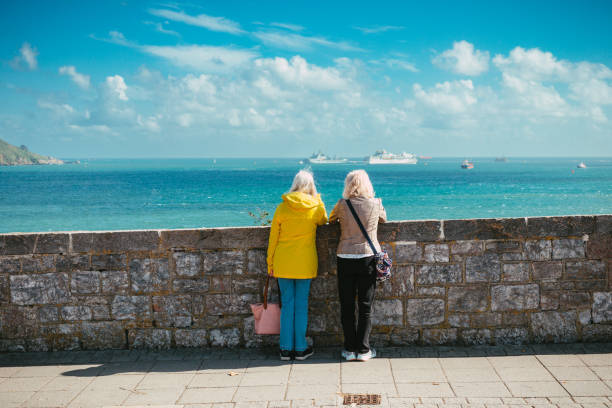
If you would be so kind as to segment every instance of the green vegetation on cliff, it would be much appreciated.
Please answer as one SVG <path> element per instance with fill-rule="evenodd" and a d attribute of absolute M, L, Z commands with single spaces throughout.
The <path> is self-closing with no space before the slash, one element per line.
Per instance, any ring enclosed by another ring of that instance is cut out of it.
<path fill-rule="evenodd" d="M 63 161 L 49 156 L 45 156 L 30 152 L 26 146 L 22 145 L 19 147 L 12 145 L 0 139 L 0 165 L 8 166 L 13 165 L 22 165 L 45 164 L 63 164 Z"/>

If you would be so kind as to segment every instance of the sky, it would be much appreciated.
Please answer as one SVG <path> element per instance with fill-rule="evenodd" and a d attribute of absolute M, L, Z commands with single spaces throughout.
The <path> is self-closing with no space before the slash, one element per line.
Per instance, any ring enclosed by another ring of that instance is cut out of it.
<path fill-rule="evenodd" d="M 612 2 L 608 1 L 335 1 L 216 1 L 186 2 L 19 0 L 0 3 L 0 138 L 16 145 L 26 144 L 32 151 L 63 158 L 218 157 L 306 157 L 319 149 L 329 155 L 361 157 L 380 149 L 439 157 L 518 156 L 612 156 Z"/>

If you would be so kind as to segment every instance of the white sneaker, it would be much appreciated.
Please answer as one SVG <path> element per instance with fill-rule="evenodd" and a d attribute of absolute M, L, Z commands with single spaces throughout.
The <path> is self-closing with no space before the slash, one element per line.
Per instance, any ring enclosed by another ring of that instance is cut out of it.
<path fill-rule="evenodd" d="M 367 361 L 371 359 L 376 357 L 376 352 L 374 348 L 370 348 L 370 350 L 366 353 L 361 353 L 357 354 L 356 360 L 361 361 Z"/>
<path fill-rule="evenodd" d="M 356 353 L 348 351 L 349 350 L 342 350 L 341 356 L 347 361 L 354 361 L 356 358 Z"/>

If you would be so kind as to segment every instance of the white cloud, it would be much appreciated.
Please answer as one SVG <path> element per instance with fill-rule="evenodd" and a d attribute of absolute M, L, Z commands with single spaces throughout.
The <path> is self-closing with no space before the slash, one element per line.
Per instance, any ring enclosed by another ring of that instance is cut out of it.
<path fill-rule="evenodd" d="M 504 73 L 503 76 L 503 83 L 507 88 L 511 90 L 516 98 L 514 106 L 527 108 L 530 113 L 535 114 L 539 113 L 549 114 L 555 116 L 564 116 L 567 112 L 568 105 L 554 87 L 550 86 L 545 86 L 536 81 L 527 80 Z"/>
<path fill-rule="evenodd" d="M 284 23 L 272 22 L 274 23 L 270 23 L 270 26 L 272 26 L 287 29 L 293 31 L 303 31 L 304 27 L 299 25 Z"/>
<path fill-rule="evenodd" d="M 24 68 L 24 62 L 25 66 L 28 70 L 36 70 L 38 66 L 37 55 L 38 57 L 39 53 L 36 48 L 33 48 L 28 42 L 24 42 L 21 47 L 19 51 L 19 55 L 14 57 L 10 62 L 10 65 L 15 69 L 20 69 Z"/>
<path fill-rule="evenodd" d="M 323 37 L 305 36 L 300 34 L 275 31 L 259 31 L 252 34 L 255 36 L 255 37 L 268 46 L 296 51 L 311 51 L 316 46 L 322 46 L 347 51 L 364 51 L 360 48 L 343 41 L 337 42 L 329 40 Z"/>
<path fill-rule="evenodd" d="M 151 116 L 145 117 L 138 115 L 137 117 L 137 121 L 138 125 L 147 130 L 155 133 L 160 132 L 161 128 L 158 122 L 159 117 L 155 116 Z"/>
<path fill-rule="evenodd" d="M 406 28 L 403 26 L 384 25 L 384 26 L 362 27 L 354 26 L 355 29 L 360 31 L 365 34 L 373 34 L 390 31 L 393 31 L 402 30 Z"/>
<path fill-rule="evenodd" d="M 90 76 L 82 74 L 77 72 L 75 66 L 63 66 L 59 68 L 59 75 L 68 75 L 72 80 L 74 82 L 81 88 L 85 90 L 89 88 L 90 84 Z"/>
<path fill-rule="evenodd" d="M 119 75 L 115 75 L 113 76 L 108 76 L 105 83 L 108 90 L 112 95 L 120 100 L 124 101 L 128 101 L 128 98 L 126 94 L 127 89 L 127 85 L 125 83 L 124 79 Z"/>
<path fill-rule="evenodd" d="M 164 9 L 150 9 L 149 13 L 156 16 L 166 18 L 170 20 L 184 23 L 190 25 L 205 28 L 212 31 L 229 33 L 230 34 L 241 34 L 245 33 L 240 27 L 238 23 L 222 17 L 216 17 L 203 14 L 192 16 L 187 14 L 182 11 L 176 11 Z"/>
<path fill-rule="evenodd" d="M 168 25 L 168 21 L 161 22 L 157 22 L 145 21 L 144 24 L 150 25 L 154 26 L 156 31 L 165 34 L 180 37 L 180 35 L 178 32 L 164 28 L 164 25 Z"/>
<path fill-rule="evenodd" d="M 198 45 L 170 46 L 156 46 L 148 45 L 141 48 L 143 52 L 166 59 L 178 66 L 193 68 L 206 71 L 223 71 L 246 63 L 257 56 L 256 52 L 248 50 L 222 47 Z"/>
<path fill-rule="evenodd" d="M 393 69 L 399 69 L 408 71 L 413 72 L 419 72 L 419 71 L 415 64 L 409 61 L 403 59 L 397 58 L 383 58 L 378 60 L 370 60 L 369 62 L 375 65 L 383 65 Z"/>
<path fill-rule="evenodd" d="M 255 66 L 259 69 L 273 73 L 285 82 L 285 84 L 319 90 L 336 90 L 345 89 L 348 85 L 347 81 L 335 67 L 323 68 L 312 64 L 308 64 L 306 60 L 299 56 L 294 56 L 289 60 L 280 57 L 263 59 L 259 59 L 255 61 Z"/>
<path fill-rule="evenodd" d="M 493 59 L 493 63 L 502 71 L 521 78 L 532 80 L 557 80 L 563 78 L 567 78 L 570 70 L 570 64 L 565 61 L 559 61 L 549 52 L 544 52 L 536 48 L 526 50 L 521 47 L 516 47 L 510 53 L 508 57 L 504 57 L 501 55 L 496 55 Z"/>
<path fill-rule="evenodd" d="M 453 48 L 445 51 L 435 57 L 432 62 L 436 65 L 440 67 L 462 75 L 475 76 L 482 74 L 488 70 L 489 54 L 487 51 L 474 50 L 474 45 L 464 40 L 453 43 Z"/>
<path fill-rule="evenodd" d="M 38 106 L 44 109 L 48 109 L 58 115 L 67 115 L 75 113 L 75 109 L 71 105 L 64 103 L 56 103 L 44 100 L 38 100 L 37 103 Z"/>
<path fill-rule="evenodd" d="M 420 84 L 414 84 L 413 89 L 414 95 L 417 100 L 423 103 L 427 106 L 440 113 L 447 114 L 459 114 L 464 112 L 478 101 L 475 93 L 473 84 L 471 80 L 458 80 L 460 81 L 445 82 L 436 84 L 435 87 L 425 91 Z"/>

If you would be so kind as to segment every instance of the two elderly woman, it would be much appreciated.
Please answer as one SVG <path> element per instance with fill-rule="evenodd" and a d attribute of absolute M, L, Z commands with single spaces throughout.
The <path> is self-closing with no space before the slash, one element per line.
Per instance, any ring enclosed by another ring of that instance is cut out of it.
<path fill-rule="evenodd" d="M 311 279 L 317 276 L 318 261 L 315 243 L 317 227 L 328 222 L 327 214 L 310 172 L 302 170 L 295 177 L 290 191 L 282 196 L 283 200 L 274 213 L 270 234 L 267 258 L 268 274 L 278 278 L 282 305 L 281 311 L 280 360 L 305 360 L 315 352 L 307 343 L 306 336 L 308 317 L 308 299 Z M 371 328 L 371 311 L 376 285 L 375 257 L 349 207 L 348 199 L 378 252 L 381 248 L 377 240 L 377 223 L 386 221 L 386 214 L 380 199 L 374 198 L 374 190 L 365 170 L 354 170 L 346 176 L 343 197 L 335 205 L 329 217 L 329 223 L 340 222 L 341 236 L 337 251 L 338 287 L 341 310 L 341 319 L 344 335 L 344 349 L 341 355 L 347 360 L 365 361 L 375 357 L 376 351 L 368 345 Z M 358 318 L 355 320 L 355 296 L 357 296 Z"/>

